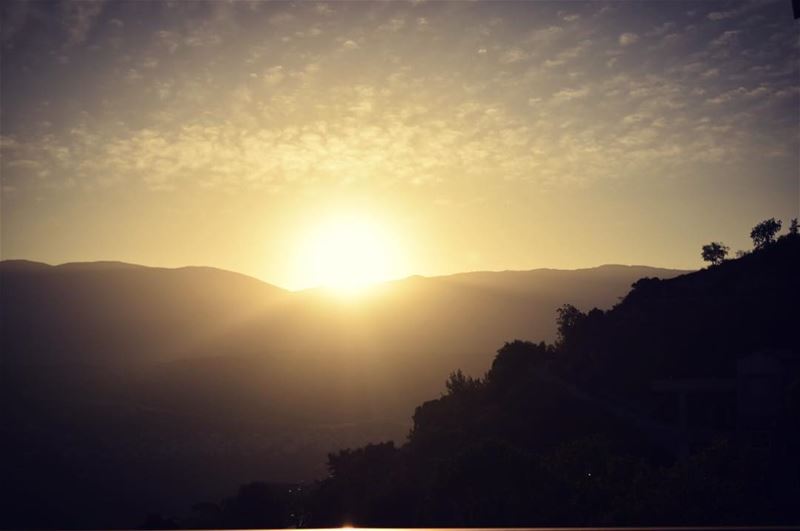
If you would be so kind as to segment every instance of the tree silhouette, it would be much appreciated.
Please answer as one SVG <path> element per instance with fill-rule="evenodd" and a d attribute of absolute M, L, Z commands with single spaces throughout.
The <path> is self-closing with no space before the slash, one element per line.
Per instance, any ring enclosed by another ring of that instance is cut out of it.
<path fill-rule="evenodd" d="M 278 528 L 285 527 L 288 522 L 286 495 L 281 488 L 262 482 L 253 482 L 240 487 L 236 497 L 225 501 L 223 512 L 225 527 L 246 528 Z"/>
<path fill-rule="evenodd" d="M 798 218 L 793 218 L 791 221 L 789 229 L 789 234 L 793 236 L 799 235 L 798 234 Z"/>
<path fill-rule="evenodd" d="M 780 231 L 782 224 L 781 220 L 776 220 L 774 217 L 759 223 L 751 230 L 750 236 L 756 249 L 761 249 L 769 245 L 775 241 L 775 235 Z"/>
<path fill-rule="evenodd" d="M 585 315 L 577 308 L 571 304 L 565 304 L 557 309 L 557 326 L 559 341 L 562 344 L 570 334 L 571 331 Z"/>
<path fill-rule="evenodd" d="M 701 254 L 704 261 L 709 262 L 713 265 L 717 265 L 723 262 L 729 251 L 729 247 L 720 242 L 712 242 L 703 246 Z"/>
<path fill-rule="evenodd" d="M 302 521 L 310 527 L 336 527 L 346 524 L 368 527 L 459 527 L 571 525 L 729 525 L 752 521 L 762 526 L 798 522 L 800 432 L 795 420 L 800 410 L 800 383 L 794 306 L 799 281 L 794 266 L 800 258 L 800 240 L 785 236 L 741 259 L 672 279 L 643 278 L 633 284 L 633 290 L 612 309 L 583 312 L 569 304 L 557 309 L 559 336 L 557 345 L 516 340 L 503 344 L 484 377 L 475 379 L 458 370 L 450 374 L 441 396 L 417 406 L 407 441 L 397 448 L 391 441 L 329 454 L 329 477 L 310 487 L 301 502 Z M 740 401 L 737 392 L 699 395 L 691 407 L 693 433 L 689 455 L 679 457 L 675 440 L 679 404 L 653 395 L 653 382 L 732 380 L 741 360 L 766 349 L 786 363 L 774 406 L 758 405 L 776 419 L 771 428 L 758 427 L 758 441 L 742 431 L 738 411 L 727 420 L 718 418 L 719 406 L 735 411 Z M 269 495 L 252 497 L 259 503 L 269 503 Z M 722 257 L 728 248 L 713 241 Z M 231 521 L 255 524 L 255 519 Z"/>
<path fill-rule="evenodd" d="M 450 374 L 448 379 L 446 382 L 446 388 L 449 395 L 454 395 L 476 389 L 480 386 L 480 381 L 475 379 L 470 376 L 465 376 L 460 368 Z"/>

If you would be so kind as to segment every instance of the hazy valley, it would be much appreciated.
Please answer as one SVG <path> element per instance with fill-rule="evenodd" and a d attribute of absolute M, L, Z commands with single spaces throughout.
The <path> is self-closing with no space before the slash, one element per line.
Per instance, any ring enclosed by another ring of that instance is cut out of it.
<path fill-rule="evenodd" d="M 675 277 L 680 271 L 644 267 L 609 266 L 573 271 L 546 270 L 468 273 L 434 278 L 414 277 L 379 285 L 353 300 L 322 290 L 289 292 L 243 275 L 209 268 L 162 269 L 116 263 L 87 263 L 56 266 L 17 261 L 0 262 L 5 388 L 6 444 L 24 446 L 27 460 L 52 459 L 56 477 L 71 478 L 73 466 L 88 483 L 107 481 L 102 470 L 121 469 L 128 476 L 113 481 L 134 491 L 126 496 L 140 512 L 157 506 L 172 510 L 197 499 L 215 499 L 245 481 L 258 478 L 280 481 L 306 480 L 322 476 L 327 452 L 379 440 L 404 441 L 415 405 L 441 393 L 448 374 L 457 368 L 478 377 L 488 370 L 495 351 L 510 339 L 552 340 L 555 336 L 555 309 L 568 301 L 585 310 L 613 306 L 639 277 Z M 186 477 L 186 470 L 197 470 L 197 477 Z"/>

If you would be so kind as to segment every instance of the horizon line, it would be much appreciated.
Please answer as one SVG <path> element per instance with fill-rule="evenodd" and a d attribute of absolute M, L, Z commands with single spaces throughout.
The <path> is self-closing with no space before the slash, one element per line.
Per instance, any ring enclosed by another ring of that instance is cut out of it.
<path fill-rule="evenodd" d="M 296 288 L 289 288 L 255 275 L 231 269 L 226 269 L 218 266 L 200 265 L 163 266 L 104 259 L 80 261 L 70 261 L 59 263 L 53 263 L 23 258 L 0 258 L 0 264 L 12 262 L 20 262 L 56 268 L 57 267 L 85 265 L 95 265 L 126 266 L 134 268 L 156 269 L 177 271 L 183 269 L 207 269 L 231 273 L 247 277 L 288 292 L 295 293 L 318 290 L 331 290 L 330 286 L 322 285 L 311 286 Z M 459 271 L 450 273 L 427 275 L 414 273 L 404 276 L 389 278 L 369 284 L 371 287 L 414 279 L 442 279 L 465 275 L 483 274 L 528 273 L 542 271 L 575 272 L 614 267 L 657 269 L 683 272 L 687 273 L 697 271 L 702 268 L 686 268 L 659 266 L 640 264 L 606 263 L 593 266 L 570 268 L 548 267 L 536 267 L 529 269 L 486 269 Z"/>

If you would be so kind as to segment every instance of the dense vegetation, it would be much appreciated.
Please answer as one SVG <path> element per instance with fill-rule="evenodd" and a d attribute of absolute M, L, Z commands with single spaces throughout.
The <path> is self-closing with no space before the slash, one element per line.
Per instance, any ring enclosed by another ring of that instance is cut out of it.
<path fill-rule="evenodd" d="M 210 513 L 196 510 L 188 520 L 173 522 L 156 519 L 150 523 L 232 527 L 288 525 L 337 527 L 346 524 L 362 526 L 448 526 L 783 524 L 800 523 L 800 445 L 800 373 L 797 325 L 798 275 L 800 238 L 793 232 L 735 260 L 722 262 L 702 271 L 669 280 L 643 279 L 635 283 L 629 295 L 611 310 L 582 312 L 566 304 L 558 312 L 559 339 L 553 344 L 513 341 L 502 346 L 485 376 L 476 380 L 457 370 L 448 378 L 445 394 L 416 408 L 408 440 L 400 447 L 389 441 L 329 454 L 329 477 L 301 491 L 271 490 L 264 484 L 252 484 Z M 769 445 L 755 445 L 738 433 L 736 423 L 706 419 L 706 437 L 683 455 L 664 434 L 647 428 L 671 424 L 651 384 L 657 381 L 717 380 L 735 375 L 737 359 L 763 351 L 783 353 L 788 365 L 780 397 L 780 414 L 768 433 Z M 262 508 L 271 507 L 264 520 L 243 520 L 231 511 L 246 499 Z M 248 489 L 260 492 L 260 498 L 248 497 Z"/>

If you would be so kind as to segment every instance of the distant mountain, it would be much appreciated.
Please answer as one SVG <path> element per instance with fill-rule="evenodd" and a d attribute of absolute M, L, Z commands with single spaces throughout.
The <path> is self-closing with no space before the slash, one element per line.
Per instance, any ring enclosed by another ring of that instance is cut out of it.
<path fill-rule="evenodd" d="M 610 307 L 626 292 L 632 282 L 643 277 L 671 278 L 684 271 L 634 266 L 609 266 L 571 271 L 543 269 L 528 271 L 481 272 L 429 278 L 415 277 L 378 285 L 357 302 L 344 301 L 321 289 L 292 293 L 250 277 L 218 269 L 190 267 L 175 269 L 153 268 L 115 262 L 73 263 L 55 266 L 23 261 L 0 261 L 0 294 L 4 307 L 2 329 L 8 362 L 85 362 L 109 364 L 178 360 L 212 355 L 304 350 L 344 352 L 373 351 L 376 345 L 384 355 L 412 350 L 438 356 L 454 350 L 463 355 L 491 350 L 508 337 L 552 339 L 555 333 L 552 316 L 555 308 L 567 301 L 581 308 Z M 467 370 L 482 371 L 487 367 L 485 358 L 480 362 L 467 361 Z"/>
<path fill-rule="evenodd" d="M 24 261 L 2 261 L 0 265 L 1 328 L 6 361 L 18 363 L 52 362 L 137 363 L 189 356 L 204 336 L 218 334 L 249 316 L 263 311 L 268 304 L 287 294 L 284 290 L 244 275 L 212 268 L 190 267 L 176 269 L 154 268 L 116 262 L 70 263 L 56 266 Z"/>
<path fill-rule="evenodd" d="M 324 475 L 324 457 L 330 450 L 386 439 L 403 440 L 409 426 L 408 415 L 415 404 L 440 392 L 442 382 L 455 367 L 478 376 L 489 368 L 493 352 L 509 338 L 554 339 L 555 309 L 567 302 L 585 309 L 613 306 L 639 277 L 675 277 L 680 271 L 634 266 L 609 266 L 573 271 L 482 272 L 430 278 L 416 277 L 378 285 L 356 300 L 344 300 L 323 290 L 289 292 L 247 276 L 211 268 L 164 269 L 110 262 L 53 266 L 25 261 L 0 261 L 0 327 L 3 353 L 2 424 L 0 438 L 7 451 L 20 456 L 11 475 L 38 501 L 77 526 L 111 527 L 97 507 L 86 509 L 86 493 L 114 493 L 108 501 L 108 518 L 122 514 L 139 517 L 150 506 L 176 507 L 198 499 L 215 499 L 247 479 L 298 480 Z"/>
<path fill-rule="evenodd" d="M 610 307 L 622 297 L 633 282 L 643 277 L 673 278 L 682 271 L 636 266 L 609 266 L 571 271 L 546 269 L 527 271 L 478 272 L 439 277 L 414 277 L 378 285 L 356 300 L 345 300 L 323 289 L 289 292 L 244 275 L 211 268 L 154 268 L 115 262 L 74 263 L 55 266 L 23 261 L 0 261 L 0 328 L 6 365 L 61 366 L 67 375 L 71 366 L 91 366 L 98 370 L 128 371 L 120 387 L 148 385 L 154 389 L 139 392 L 154 408 L 162 407 L 165 389 L 183 388 L 180 397 L 170 391 L 169 407 L 191 416 L 199 409 L 221 418 L 232 408 L 238 418 L 257 411 L 258 418 L 291 423 L 406 420 L 408 408 L 438 390 L 442 381 L 455 367 L 477 376 L 486 371 L 496 348 L 509 338 L 553 340 L 555 309 L 567 302 L 584 309 Z"/>

